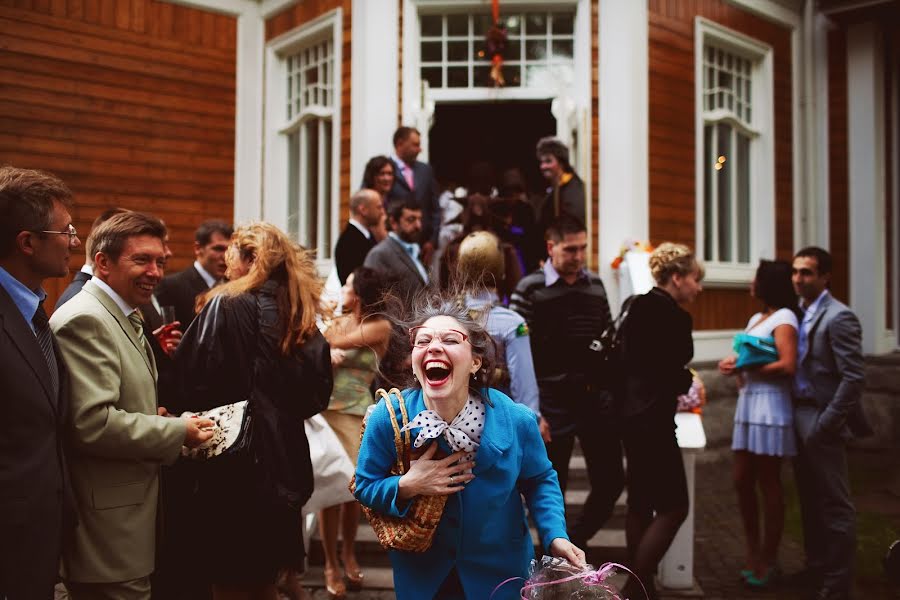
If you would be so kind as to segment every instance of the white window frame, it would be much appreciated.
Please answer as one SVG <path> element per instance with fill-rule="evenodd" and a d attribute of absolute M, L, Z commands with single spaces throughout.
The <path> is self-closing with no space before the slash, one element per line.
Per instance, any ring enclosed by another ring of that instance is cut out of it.
<path fill-rule="evenodd" d="M 311 118 L 331 118 L 330 198 L 332 206 L 326 207 L 330 213 L 330 231 L 326 233 L 324 220 L 318 222 L 317 236 L 320 241 L 328 234 L 331 243 L 324 257 L 316 257 L 320 273 L 327 273 L 333 263 L 331 256 L 339 231 L 340 205 L 340 146 L 342 87 L 342 52 L 343 30 L 342 10 L 338 8 L 274 39 L 266 45 L 266 98 L 263 218 L 288 232 L 289 212 L 296 199 L 289 198 L 289 136 Z M 286 58 L 303 48 L 329 38 L 332 42 L 332 88 L 333 107 L 327 110 L 311 108 L 301 115 L 294 115 L 292 119 L 286 119 L 288 70 Z M 298 231 L 303 232 L 308 216 L 301 210 Z M 297 173 L 301 178 L 301 188 L 303 173 Z"/>
<path fill-rule="evenodd" d="M 704 158 L 704 83 L 703 74 L 705 45 L 709 43 L 751 60 L 751 103 L 752 109 L 750 126 L 754 136 L 750 144 L 750 218 L 749 239 L 750 245 L 749 262 L 706 262 L 706 281 L 711 284 L 744 285 L 753 279 L 759 258 L 773 258 L 775 254 L 775 185 L 773 48 L 768 45 L 702 17 L 696 17 L 695 22 L 695 117 L 696 251 L 702 257 L 705 239 L 704 214 L 704 187 L 705 183 Z M 730 119 L 729 124 L 746 131 L 745 127 Z"/>

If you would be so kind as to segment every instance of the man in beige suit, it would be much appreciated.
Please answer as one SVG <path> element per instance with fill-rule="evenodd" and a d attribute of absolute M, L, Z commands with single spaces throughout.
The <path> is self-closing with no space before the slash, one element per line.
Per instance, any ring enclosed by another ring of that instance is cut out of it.
<path fill-rule="evenodd" d="M 171 418 L 157 403 L 155 360 L 143 333 L 139 306 L 148 302 L 165 266 L 165 226 L 156 218 L 136 212 L 125 212 L 110 218 L 91 233 L 95 250 L 93 279 L 85 284 L 83 290 L 56 311 L 50 322 L 70 371 L 71 409 L 70 434 L 73 451 L 70 462 L 80 525 L 63 551 L 63 575 L 72 600 L 145 600 L 150 598 L 150 575 L 154 569 L 160 464 L 175 462 L 183 446 L 195 447 L 211 437 L 211 420 Z"/>

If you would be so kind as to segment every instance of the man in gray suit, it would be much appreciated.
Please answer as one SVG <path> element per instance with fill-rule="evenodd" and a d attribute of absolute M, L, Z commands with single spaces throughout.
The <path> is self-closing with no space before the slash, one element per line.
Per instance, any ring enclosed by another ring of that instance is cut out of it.
<path fill-rule="evenodd" d="M 821 248 L 809 247 L 799 251 L 793 259 L 792 280 L 804 313 L 799 333 L 797 370 L 794 386 L 794 421 L 798 442 L 798 453 L 794 463 L 802 517 L 807 568 L 798 578 L 811 589 L 816 600 L 849 599 L 852 588 L 852 572 L 856 542 L 855 510 L 850 494 L 846 453 L 846 442 L 872 433 L 860 403 L 864 382 L 864 362 L 861 349 L 861 327 L 856 315 L 846 306 L 831 296 L 828 290 L 832 264 L 831 254 Z"/>
<path fill-rule="evenodd" d="M 393 291 L 408 309 L 414 297 L 428 282 L 428 275 L 420 256 L 420 249 L 417 243 L 422 233 L 422 212 L 411 199 L 393 201 L 389 207 L 389 225 L 391 229 L 387 237 L 372 248 L 366 257 L 364 266 L 375 269 L 393 281 Z"/>

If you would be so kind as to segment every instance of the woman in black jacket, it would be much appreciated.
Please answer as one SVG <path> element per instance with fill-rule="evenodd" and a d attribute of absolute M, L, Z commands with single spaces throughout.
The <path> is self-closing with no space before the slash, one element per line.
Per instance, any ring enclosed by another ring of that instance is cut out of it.
<path fill-rule="evenodd" d="M 675 435 L 674 419 L 678 396 L 688 391 L 692 381 L 687 365 L 693 358 L 692 317 L 681 306 L 691 302 L 701 290 L 702 268 L 688 247 L 665 242 L 654 251 L 649 260 L 651 272 L 658 285 L 647 293 L 634 299 L 623 327 L 623 352 L 626 374 L 626 394 L 622 404 L 623 440 L 627 462 L 628 511 L 626 521 L 626 539 L 632 568 L 647 588 L 651 599 L 656 597 L 652 584 L 654 571 L 688 513 L 688 491 L 682 459 Z M 639 583 L 631 580 L 628 591 L 632 597 L 642 596 Z"/>
<path fill-rule="evenodd" d="M 174 408 L 196 412 L 248 399 L 252 421 L 251 451 L 245 456 L 199 463 L 193 501 L 195 563 L 187 565 L 211 580 L 213 600 L 250 599 L 278 600 L 275 582 L 279 570 L 297 566 L 304 559 L 300 510 L 313 491 L 313 475 L 303 420 L 326 408 L 333 387 L 329 346 L 317 329 L 316 316 L 322 287 L 311 254 L 294 243 L 274 225 L 256 222 L 235 231 L 226 257 L 229 282 L 214 288 L 198 302 L 203 309 L 185 334 L 175 357 L 179 397 Z"/>

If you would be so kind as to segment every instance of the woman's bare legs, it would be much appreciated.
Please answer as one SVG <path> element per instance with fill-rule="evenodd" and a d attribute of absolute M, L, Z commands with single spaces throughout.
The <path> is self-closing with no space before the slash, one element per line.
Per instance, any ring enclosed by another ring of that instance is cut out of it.
<path fill-rule="evenodd" d="M 360 517 L 360 505 L 356 502 L 349 502 L 341 505 L 341 527 L 342 547 L 341 556 L 348 581 L 351 587 L 361 587 L 363 576 L 355 552 L 355 543 Z"/>
<path fill-rule="evenodd" d="M 764 516 L 764 533 L 761 548 L 761 570 L 756 572 L 759 577 L 765 577 L 776 564 L 778 551 L 783 533 L 785 511 L 784 492 L 781 479 L 781 456 L 756 455 L 758 484 L 762 493 Z"/>
<path fill-rule="evenodd" d="M 747 556 L 746 569 L 758 574 L 762 569 L 762 560 L 761 555 L 758 501 L 756 496 L 757 466 L 756 455 L 738 449 L 734 454 L 734 462 L 733 479 L 744 530 Z"/>
<path fill-rule="evenodd" d="M 347 594 L 337 554 L 337 541 L 338 531 L 341 520 L 341 504 L 323 509 L 318 515 L 320 534 L 325 558 L 324 577 L 327 591 L 332 597 L 339 598 Z"/>

